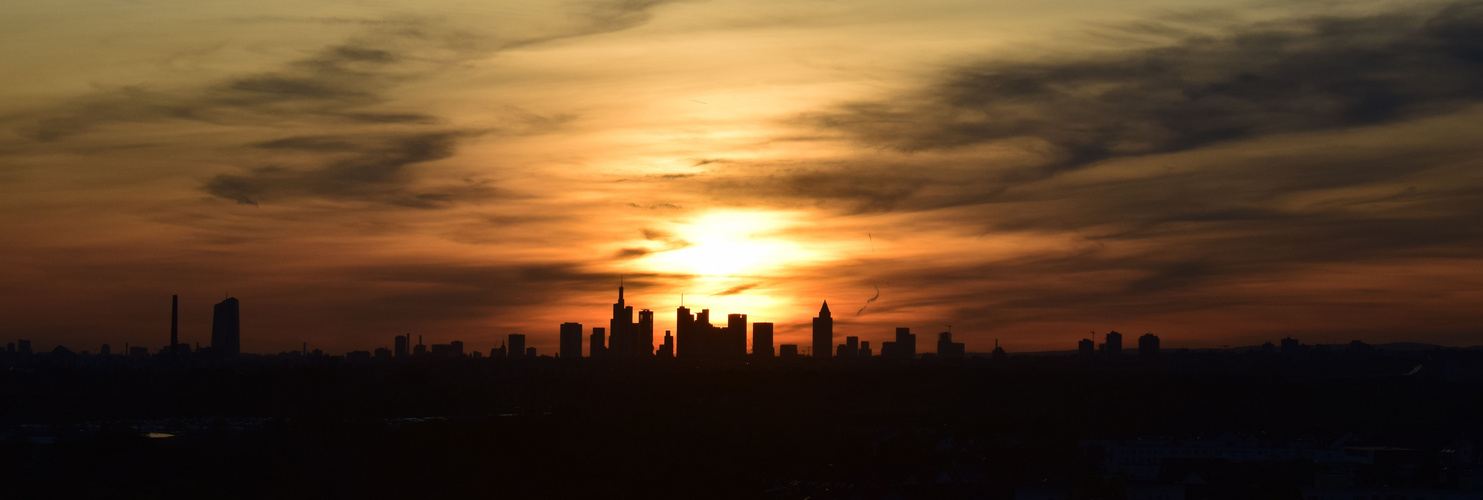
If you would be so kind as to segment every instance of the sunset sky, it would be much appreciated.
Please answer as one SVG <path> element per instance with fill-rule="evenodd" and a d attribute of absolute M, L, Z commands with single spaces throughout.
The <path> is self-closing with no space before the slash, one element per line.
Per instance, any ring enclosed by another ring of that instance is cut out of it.
<path fill-rule="evenodd" d="M 510 333 L 526 333 L 543 354 L 554 352 L 560 322 L 604 327 L 622 274 L 631 306 L 656 310 L 658 336 L 672 328 L 681 293 L 688 307 L 777 323 L 777 342 L 807 344 L 809 320 L 828 299 L 838 335 L 885 341 L 896 326 L 912 327 L 924 352 L 947 324 L 970 351 L 989 351 L 995 339 L 1012 352 L 1070 349 L 1090 332 L 1156 333 L 1168 348 L 1252 345 L 1290 335 L 1309 343 L 1412 341 L 1464 346 L 1483 341 L 1483 2 L 1058 1 L 393 1 L 7 0 L 0 33 L 0 343 L 30 338 L 38 349 L 167 344 L 170 294 L 181 295 L 182 341 L 209 345 L 210 306 L 229 294 L 242 300 L 242 351 L 274 354 L 307 344 L 333 353 L 382 347 L 403 332 L 487 352 Z"/>

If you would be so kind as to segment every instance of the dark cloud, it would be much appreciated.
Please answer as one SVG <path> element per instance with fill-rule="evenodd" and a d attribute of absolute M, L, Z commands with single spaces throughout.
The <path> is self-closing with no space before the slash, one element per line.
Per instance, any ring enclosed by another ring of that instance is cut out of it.
<path fill-rule="evenodd" d="M 271 127 L 280 130 L 335 130 L 332 136 L 304 135 L 249 145 L 254 149 L 305 153 L 309 164 L 239 165 L 244 172 L 212 176 L 202 188 L 208 193 L 246 204 L 303 197 L 317 197 L 432 209 L 488 196 L 496 192 L 480 184 L 428 189 L 419 185 L 436 175 L 414 175 L 408 166 L 450 157 L 459 142 L 485 133 L 528 134 L 552 131 L 573 118 L 565 115 L 546 116 L 513 108 L 505 110 L 504 123 L 492 129 L 468 130 L 450 129 L 435 115 L 397 108 L 398 89 L 459 68 L 469 62 L 514 47 L 629 28 L 648 20 L 648 11 L 663 1 L 580 2 L 566 25 L 534 36 L 506 38 L 461 32 L 448 22 L 406 17 L 390 18 L 384 22 L 350 19 L 311 19 L 307 22 L 362 25 L 365 32 L 269 70 L 233 76 L 193 87 L 166 89 L 141 85 L 109 88 L 15 119 L 19 134 L 38 142 L 60 141 L 117 124 L 184 121 L 215 125 Z M 248 19 L 252 22 L 284 22 L 292 19 Z"/>
<path fill-rule="evenodd" d="M 734 286 L 710 295 L 711 296 L 723 296 L 736 295 L 761 285 L 761 283 L 749 283 L 745 284 Z"/>
<path fill-rule="evenodd" d="M 629 259 L 641 257 L 649 254 L 651 251 L 645 248 L 634 247 L 630 248 L 624 248 L 615 253 L 614 258 L 621 259 Z"/>
<path fill-rule="evenodd" d="M 1029 62 L 989 62 L 962 66 L 926 92 L 891 102 L 858 103 L 808 117 L 812 122 L 872 146 L 908 151 L 924 151 L 1015 140 L 1030 146 L 1044 159 L 1032 168 L 1012 173 L 1035 178 L 1113 158 L 1183 151 L 1221 142 L 1286 133 L 1357 127 L 1449 112 L 1483 98 L 1483 4 L 1467 1 L 1422 14 L 1398 13 L 1360 17 L 1325 17 L 1230 28 L 1216 35 L 1187 36 L 1161 47 L 1116 53 L 1100 52 L 1095 57 Z"/>

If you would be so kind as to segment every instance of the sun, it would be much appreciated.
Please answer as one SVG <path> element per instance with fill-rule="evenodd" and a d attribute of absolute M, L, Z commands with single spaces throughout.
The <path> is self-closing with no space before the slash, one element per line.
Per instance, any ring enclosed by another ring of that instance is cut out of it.
<path fill-rule="evenodd" d="M 784 212 L 720 211 L 706 213 L 672 228 L 680 248 L 651 254 L 643 259 L 648 266 L 663 272 L 679 272 L 708 277 L 722 277 L 762 274 L 811 258 L 811 252 L 786 237 L 786 230 L 796 225 L 793 214 Z"/>

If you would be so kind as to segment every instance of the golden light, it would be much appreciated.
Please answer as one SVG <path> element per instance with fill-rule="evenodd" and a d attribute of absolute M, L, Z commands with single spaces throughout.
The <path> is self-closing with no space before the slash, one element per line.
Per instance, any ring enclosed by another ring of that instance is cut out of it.
<path fill-rule="evenodd" d="M 671 228 L 678 245 L 687 244 L 681 248 L 654 253 L 644 258 L 641 264 L 661 272 L 682 272 L 707 277 L 724 277 L 761 274 L 812 259 L 813 253 L 794 242 L 785 239 L 785 230 L 795 225 L 795 215 L 786 212 L 724 211 L 707 213 Z"/>

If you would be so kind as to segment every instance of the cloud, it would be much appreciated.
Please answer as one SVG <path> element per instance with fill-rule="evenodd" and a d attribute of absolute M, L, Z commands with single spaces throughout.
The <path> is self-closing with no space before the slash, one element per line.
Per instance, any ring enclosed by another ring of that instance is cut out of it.
<path fill-rule="evenodd" d="M 1039 178 L 1113 158 L 1183 151 L 1218 143 L 1272 135 L 1373 125 L 1446 113 L 1483 98 L 1483 4 L 1463 1 L 1438 10 L 1353 17 L 1323 17 L 1232 27 L 1213 35 L 1189 35 L 1159 47 L 1030 62 L 989 61 L 962 65 L 923 92 L 881 102 L 859 102 L 807 116 L 805 120 L 871 146 L 903 151 L 941 150 L 988 143 L 1009 144 L 1042 157 L 1036 165 L 1005 174 L 1010 178 Z M 1164 33 L 1135 24 L 1152 36 Z"/>
<path fill-rule="evenodd" d="M 736 295 L 761 285 L 761 283 L 749 283 L 745 284 L 734 286 L 710 295 L 711 296 L 723 296 Z"/>

